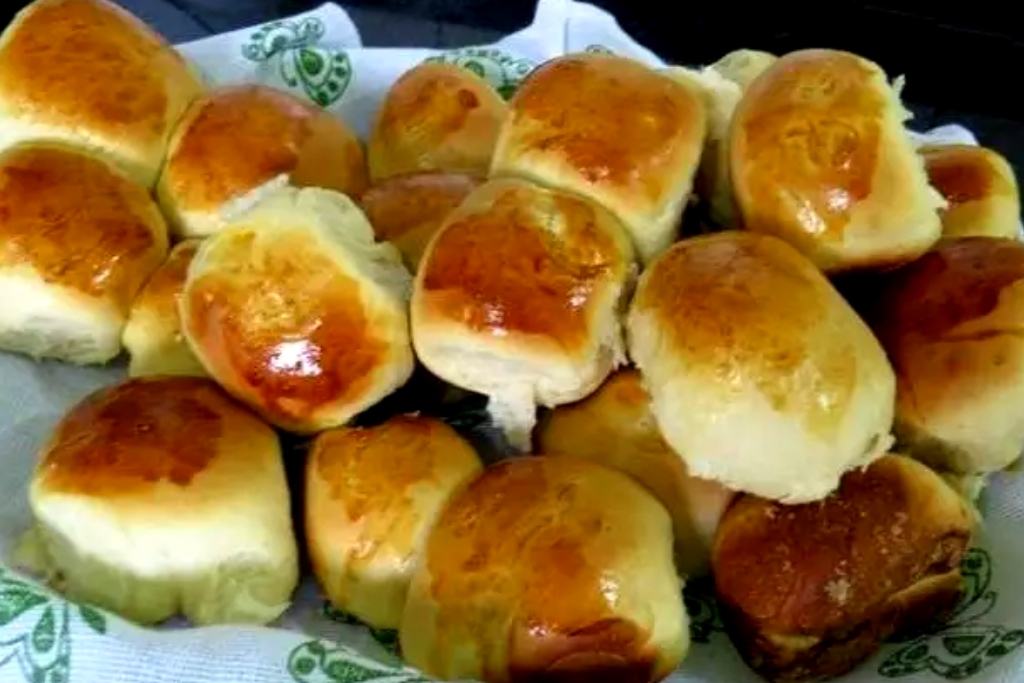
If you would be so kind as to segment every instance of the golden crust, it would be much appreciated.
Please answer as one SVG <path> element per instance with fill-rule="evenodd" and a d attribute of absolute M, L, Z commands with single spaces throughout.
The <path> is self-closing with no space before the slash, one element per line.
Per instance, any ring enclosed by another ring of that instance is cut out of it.
<path fill-rule="evenodd" d="M 360 196 L 367 186 L 367 173 L 362 149 L 355 135 L 341 119 L 331 113 L 274 88 L 259 85 L 223 86 L 194 102 L 176 128 L 159 184 L 161 203 L 172 209 L 171 213 L 219 211 L 224 204 L 286 174 L 296 187 L 310 186 L 331 189 L 355 197 Z M 185 235 L 195 232 L 189 225 L 178 226 Z"/>
<path fill-rule="evenodd" d="M 745 229 L 772 234 L 791 242 L 827 271 L 886 266 L 912 260 L 929 248 L 940 236 L 940 225 L 934 213 L 938 199 L 931 196 L 918 157 L 911 152 L 902 124 L 902 110 L 880 67 L 851 53 L 832 50 L 801 50 L 781 57 L 751 82 L 733 116 L 729 145 L 733 186 Z"/>
<path fill-rule="evenodd" d="M 139 183 L 149 187 L 154 183 L 172 127 L 202 87 L 179 54 L 149 27 L 118 6 L 105 0 L 37 0 L 17 15 L 0 40 L 0 118 L 6 128 L 46 127 L 43 137 L 54 137 L 84 144 L 107 155 Z"/>
<path fill-rule="evenodd" d="M 569 458 L 522 457 L 492 465 L 449 502 L 431 533 L 413 582 L 400 633 L 403 650 L 412 664 L 441 679 L 476 678 L 498 682 L 607 680 L 641 682 L 659 680 L 673 670 L 685 646 L 685 617 L 679 604 L 679 591 L 670 560 L 670 519 L 657 501 L 626 476 L 586 461 Z M 662 617 L 679 619 L 668 628 L 673 638 L 653 633 Z M 679 611 L 660 612 L 663 599 Z"/>
<path fill-rule="evenodd" d="M 84 296 L 107 300 L 120 315 L 126 315 L 136 293 L 167 255 L 168 241 L 165 225 L 158 209 L 145 190 L 100 161 L 77 152 L 53 146 L 34 146 L 23 145 L 0 153 L 0 267 L 11 269 L 21 267 L 31 268 L 45 282 Z"/>
<path fill-rule="evenodd" d="M 511 179 L 490 181 L 473 192 L 446 221 L 429 246 L 418 275 L 414 304 L 421 319 L 433 324 L 443 321 L 462 326 L 469 332 L 502 338 L 510 336 L 530 336 L 570 352 L 589 345 L 595 333 L 590 324 L 596 301 L 602 300 L 610 284 L 623 281 L 631 260 L 631 252 L 620 224 L 602 208 L 572 195 Z"/>
<path fill-rule="evenodd" d="M 409 580 L 427 533 L 451 493 L 481 470 L 480 461 L 472 447 L 450 427 L 434 418 L 414 416 L 397 416 L 379 425 L 365 428 L 341 428 L 321 433 L 313 443 L 306 468 L 306 534 L 312 566 L 325 593 L 335 606 L 378 628 L 398 627 Z"/>
<path fill-rule="evenodd" d="M 713 550 L 713 569 L 717 591 L 732 635 L 745 659 L 764 676 L 773 681 L 815 680 L 844 673 L 875 651 L 882 641 L 899 628 L 926 627 L 914 614 L 951 609 L 959 592 L 958 567 L 971 541 L 974 519 L 961 497 L 928 468 L 906 457 L 884 456 L 866 469 L 846 473 L 838 491 L 824 501 L 800 505 L 786 505 L 751 496 L 740 496 L 724 515 Z M 934 594 L 914 594 L 918 587 L 928 587 Z"/>
<path fill-rule="evenodd" d="M 376 370 L 389 359 L 390 342 L 377 330 L 363 303 L 364 284 L 342 269 L 325 250 L 322 240 L 295 229 L 258 237 L 260 225 L 239 224 L 206 241 L 201 252 L 204 261 L 216 266 L 191 272 L 182 297 L 182 323 L 193 349 L 213 376 L 233 394 L 255 408 L 271 422 L 288 430 L 307 431 L 336 406 L 359 400 L 373 384 Z"/>
<path fill-rule="evenodd" d="M 478 178 L 464 174 L 437 172 L 426 172 L 393 177 L 375 184 L 362 195 L 359 203 L 373 226 L 378 239 L 391 242 L 400 250 L 407 265 L 414 273 L 430 240 L 453 210 L 482 182 Z"/>
<path fill-rule="evenodd" d="M 930 182 L 947 201 L 948 206 L 941 211 L 944 237 L 988 236 L 993 237 L 1018 237 L 1020 230 L 1020 202 L 1017 181 L 1012 167 L 1001 155 L 984 147 L 965 145 L 926 146 L 920 150 Z"/>
<path fill-rule="evenodd" d="M 139 292 L 132 305 L 133 314 L 138 311 L 169 323 L 173 321 L 175 330 L 179 329 L 178 318 L 177 300 L 183 289 L 189 267 L 201 243 L 197 240 L 186 240 L 174 245 L 167 258 L 153 274 Z"/>
<path fill-rule="evenodd" d="M 650 399 L 636 370 L 626 369 L 612 374 L 598 390 L 584 400 L 554 409 L 536 435 L 538 452 L 547 456 L 564 456 L 584 458 L 626 473 L 650 490 L 662 503 L 672 516 L 676 541 L 676 567 L 682 575 L 689 577 L 704 575 L 708 569 L 711 542 L 718 519 L 734 494 L 718 483 L 689 476 L 685 462 L 665 442 L 650 411 Z"/>
<path fill-rule="evenodd" d="M 214 464 L 221 451 L 221 439 L 227 430 L 242 428 L 273 437 L 269 428 L 231 400 L 212 381 L 199 378 L 170 377 L 166 378 L 135 378 L 94 392 L 73 407 L 61 421 L 44 449 L 38 466 L 34 485 L 47 492 L 102 498 L 125 498 L 147 493 L 162 484 L 186 488 Z"/>
<path fill-rule="evenodd" d="M 706 127 L 706 115 L 700 94 L 694 89 L 629 58 L 589 53 L 558 57 L 537 68 L 523 83 L 510 102 L 511 114 L 500 135 L 491 171 L 493 175 L 517 175 L 583 194 L 609 208 L 631 231 L 645 260 L 654 255 L 655 245 L 662 249 L 663 234 L 648 245 L 648 224 L 676 223 L 680 216 L 668 216 L 677 203 L 680 215 L 700 158 Z"/>
<path fill-rule="evenodd" d="M 407 71 L 390 88 L 378 112 L 368 143 L 368 158 L 371 177 L 374 183 L 393 176 L 433 170 L 466 173 L 483 176 L 487 173 L 499 129 L 507 115 L 507 105 L 491 85 L 471 71 L 452 64 L 425 62 Z"/>

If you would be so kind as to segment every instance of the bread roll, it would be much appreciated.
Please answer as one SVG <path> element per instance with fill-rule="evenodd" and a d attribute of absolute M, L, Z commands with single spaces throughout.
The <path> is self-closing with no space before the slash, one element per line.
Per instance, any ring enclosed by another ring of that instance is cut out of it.
<path fill-rule="evenodd" d="M 193 103 L 175 130 L 157 187 L 159 201 L 177 235 L 200 238 L 215 233 L 272 191 L 286 185 L 328 188 L 358 198 L 367 186 L 366 163 L 360 143 L 344 121 L 332 113 L 275 88 L 259 85 L 243 85 L 218 88 Z"/>
<path fill-rule="evenodd" d="M 178 309 L 178 301 L 183 289 L 189 266 L 199 246 L 199 240 L 187 240 L 176 244 L 165 261 L 142 288 L 132 304 L 122 335 L 123 344 L 130 357 L 128 372 L 129 376 L 173 375 L 206 376 L 207 372 L 188 345 L 182 334 Z"/>
<path fill-rule="evenodd" d="M 196 377 L 134 378 L 87 396 L 63 418 L 43 450 L 28 492 L 36 526 L 34 535 L 50 570 L 56 572 L 65 592 L 73 599 L 107 609 L 141 624 L 153 624 L 180 613 L 197 625 L 243 622 L 264 624 L 273 620 L 287 607 L 298 579 L 297 551 L 291 519 L 289 497 L 278 439 L 268 426 L 230 400 L 212 381 Z"/>
<path fill-rule="evenodd" d="M 135 295 L 167 255 L 168 245 L 167 230 L 160 212 L 145 190 L 99 160 L 57 146 L 23 144 L 0 153 L 0 302 L 0 348 L 38 358 L 52 358 L 79 364 L 100 364 L 111 360 L 121 352 L 121 332 Z"/>
<path fill-rule="evenodd" d="M 429 417 L 399 416 L 370 428 L 342 428 L 321 433 L 313 443 L 306 470 L 306 536 L 313 569 L 326 596 L 335 607 L 378 629 L 398 628 L 412 574 L 429 531 L 451 494 L 479 473 L 482 464 L 471 446 L 446 424 Z"/>
<path fill-rule="evenodd" d="M 537 68 L 523 83 L 510 102 L 511 113 L 500 134 L 491 168 L 492 176 L 515 176 L 573 192 L 602 204 L 621 220 L 633 239 L 639 258 L 646 264 L 675 241 L 701 155 L 708 119 L 698 89 L 628 58 L 589 52 L 558 57 Z"/>
<path fill-rule="evenodd" d="M 154 186 L 171 130 L 189 103 L 201 92 L 202 85 L 179 54 L 158 35 L 131 14 L 106 0 L 37 0 L 20 11 L 0 37 L 0 150 L 27 141 L 59 141 L 83 148 L 113 164 L 142 186 Z"/>
<path fill-rule="evenodd" d="M 522 457 L 492 466 L 449 502 L 429 537 L 424 555 L 415 572 L 399 633 L 402 652 L 409 663 L 438 680 L 479 680 L 485 683 L 607 681 L 645 683 L 662 679 L 674 670 L 689 648 L 688 618 L 683 606 L 680 583 L 672 565 L 672 534 L 669 516 L 650 494 L 623 474 L 581 459 Z"/>
<path fill-rule="evenodd" d="M 972 537 L 973 520 L 965 501 L 936 474 L 907 457 L 889 455 L 864 469 L 846 474 L 838 491 L 821 503 L 787 506 L 748 495 L 738 498 L 723 517 L 713 549 L 713 573 L 725 627 L 746 662 L 763 677 L 772 682 L 812 681 L 842 675 L 874 653 L 882 642 L 895 634 L 909 635 L 945 616 L 956 606 L 962 590 L 960 564 Z"/>
<path fill-rule="evenodd" d="M 278 427 L 298 433 L 310 433 L 341 425 L 400 387 L 411 375 L 414 363 L 408 332 L 407 306 L 410 277 L 393 246 L 374 242 L 372 228 L 352 201 L 344 195 L 319 188 L 284 188 L 270 195 L 244 217 L 206 240 L 191 264 L 179 306 L 183 331 L 189 344 L 209 373 L 227 390 Z"/>
<path fill-rule="evenodd" d="M 628 317 L 629 349 L 652 399 L 651 408 L 668 445 L 685 459 L 691 475 L 718 481 L 732 489 L 794 504 L 823 498 L 835 489 L 844 471 L 866 465 L 888 450 L 894 409 L 895 377 L 880 345 L 865 324 L 810 261 L 779 239 L 747 232 L 730 231 L 681 241 L 642 274 Z"/>
<path fill-rule="evenodd" d="M 375 119 L 368 143 L 368 160 L 371 179 L 375 183 L 394 176 L 427 171 L 449 171 L 484 176 L 488 170 L 499 128 L 507 117 L 508 107 L 496 90 L 485 80 L 469 70 L 453 64 L 425 62 L 407 71 L 389 89 Z"/>
<path fill-rule="evenodd" d="M 939 469 L 962 473 L 985 472 L 1003 469 L 1019 457 L 1024 446 L 1024 284 L 1024 244 L 1012 239 L 976 237 L 945 241 L 917 261 L 883 278 L 873 307 L 866 314 L 891 359 L 897 378 L 896 435 L 902 449 Z"/>
<path fill-rule="evenodd" d="M 680 574 L 690 578 L 706 575 L 709 568 L 711 544 L 720 518 L 733 496 L 732 492 L 718 483 L 690 476 L 683 460 L 664 442 L 650 409 L 650 400 L 635 369 L 626 369 L 615 373 L 593 394 L 580 402 L 556 408 L 543 423 L 537 435 L 537 451 L 547 456 L 564 456 L 584 458 L 626 473 L 652 492 L 666 508 L 672 517 L 675 537 L 675 563 Z"/>
<path fill-rule="evenodd" d="M 517 180 L 491 180 L 473 192 L 450 216 L 429 245 L 415 282 L 411 307 L 412 336 L 418 358 L 434 374 L 452 384 L 489 396 L 488 409 L 515 449 L 528 451 L 537 405 L 551 407 L 578 400 L 592 392 L 625 357 L 618 313 L 631 287 L 634 269 L 632 248 L 623 229 L 610 213 L 578 197 Z"/>
<path fill-rule="evenodd" d="M 748 49 L 737 49 L 726 54 L 709 67 L 744 90 L 758 76 L 776 61 L 779 57 L 768 52 Z"/>
<path fill-rule="evenodd" d="M 481 182 L 477 178 L 464 174 L 437 172 L 429 172 L 399 176 L 387 179 L 373 186 L 362 196 L 360 203 L 376 233 L 378 239 L 391 242 L 399 249 L 408 268 L 415 273 L 429 240 L 447 217 Z"/>
<path fill-rule="evenodd" d="M 781 57 L 751 83 L 735 112 L 729 143 L 733 186 L 744 228 L 784 238 L 829 273 L 861 268 L 880 268 L 913 260 L 932 246 L 941 235 L 941 223 L 937 211 L 945 202 L 930 186 L 923 165 L 903 125 L 909 115 L 879 66 L 853 54 L 831 50 L 802 50 Z"/>
<path fill-rule="evenodd" d="M 967 145 L 927 146 L 918 150 L 923 158 L 930 182 L 946 200 L 948 206 L 940 212 L 944 237 L 982 236 L 995 237 L 1019 237 L 1021 229 L 1021 207 L 1017 181 L 1013 168 L 1001 155 L 987 148 Z"/>

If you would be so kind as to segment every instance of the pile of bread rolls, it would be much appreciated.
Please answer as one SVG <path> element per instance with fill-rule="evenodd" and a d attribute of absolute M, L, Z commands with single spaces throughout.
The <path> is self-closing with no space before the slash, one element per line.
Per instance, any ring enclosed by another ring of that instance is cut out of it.
<path fill-rule="evenodd" d="M 344 121 L 286 93 L 257 85 L 206 88 L 170 45 L 108 0 L 37 0 L 16 16 L 0 41 L 0 347 L 46 361 L 103 365 L 126 353 L 129 377 L 73 405 L 43 447 L 28 493 L 35 521 L 17 555 L 67 594 L 148 625 L 182 614 L 194 623 L 273 623 L 290 604 L 305 554 L 328 601 L 372 627 L 397 629 L 404 658 L 433 678 L 486 681 L 658 681 L 680 666 L 690 644 L 682 582 L 710 575 L 730 637 L 749 666 L 771 681 L 812 681 L 843 674 L 870 656 L 887 637 L 927 626 L 953 609 L 962 591 L 959 564 L 975 533 L 978 483 L 1016 461 L 1024 444 L 1024 250 L 1015 173 L 997 152 L 979 147 L 914 146 L 898 91 L 876 64 L 846 52 L 810 49 L 780 56 L 740 49 L 705 69 L 655 68 L 612 54 L 569 54 L 538 66 L 508 102 L 473 72 L 445 64 L 421 63 L 393 83 L 364 146 Z M 495 460 L 442 416 L 479 395 L 506 451 Z M 369 411 L 396 394 L 413 400 L 413 411 Z M 303 437 L 301 453 L 281 449 L 287 435 Z M 425 391 L 424 373 L 451 391 Z M 683 218 L 696 216 L 700 234 L 685 233 Z M 290 485 L 286 471 L 296 464 L 305 475 Z"/>

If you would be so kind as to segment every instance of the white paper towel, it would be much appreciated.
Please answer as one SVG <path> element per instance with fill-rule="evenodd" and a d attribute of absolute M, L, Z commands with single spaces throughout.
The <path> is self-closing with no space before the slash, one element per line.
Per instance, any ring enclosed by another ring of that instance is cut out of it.
<path fill-rule="evenodd" d="M 360 681 L 395 683 L 423 680 L 393 657 L 394 633 L 372 633 L 327 610 L 315 586 L 308 581 L 278 628 L 186 628 L 177 623 L 160 630 L 143 630 L 95 609 L 70 604 L 11 571 L 0 567 L 0 682 L 95 683 L 353 683 Z M 383 93 L 400 74 L 426 58 L 453 61 L 479 72 L 505 93 L 510 93 L 535 64 L 573 50 L 610 50 L 661 66 L 661 60 L 627 36 L 608 12 L 570 0 L 540 0 L 533 24 L 491 45 L 445 52 L 429 49 L 363 49 L 354 23 L 342 9 L 329 4 L 309 13 L 179 46 L 211 84 L 260 82 L 287 89 L 337 112 L 364 135 Z M 969 592 L 957 617 L 931 635 L 886 646 L 878 656 L 845 678 L 843 683 L 865 683 L 885 677 L 915 683 L 970 679 L 983 683 L 1024 682 L 1024 586 L 1018 574 L 1024 565 L 1024 480 L 1015 473 L 999 476 L 986 496 L 984 537 L 967 562 Z M 0 354 L 0 554 L 6 558 L 29 523 L 25 487 L 35 456 L 48 431 L 70 405 L 90 391 L 123 377 L 123 368 L 76 368 Z M 672 683 L 756 683 L 760 680 L 741 663 L 724 634 L 707 591 L 696 585 L 687 591 L 694 643 L 689 657 L 672 679 Z M 928 140 L 976 144 L 972 133 L 958 126 L 946 126 L 922 137 Z"/>

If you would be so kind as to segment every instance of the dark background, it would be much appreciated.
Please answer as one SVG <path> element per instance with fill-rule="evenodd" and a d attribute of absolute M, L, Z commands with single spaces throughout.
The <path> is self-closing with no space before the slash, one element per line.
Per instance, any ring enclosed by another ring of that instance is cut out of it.
<path fill-rule="evenodd" d="M 920 129 L 951 122 L 962 123 L 973 130 L 983 143 L 1004 153 L 1019 172 L 1024 168 L 1024 98 L 1015 92 L 1024 58 L 1024 26 L 1010 2 L 933 3 L 898 0 L 882 4 L 836 0 L 815 4 L 803 2 L 737 3 L 718 1 L 671 3 L 666 0 L 590 0 L 614 13 L 628 33 L 667 60 L 687 64 L 710 63 L 733 48 L 748 47 L 779 53 L 806 47 L 826 47 L 850 50 L 877 62 L 892 76 L 903 73 L 907 78 L 906 100 L 916 115 L 914 127 Z M 360 29 L 365 44 L 372 46 L 422 46 L 453 47 L 488 42 L 531 21 L 535 0 L 340 0 Z M 117 0 L 177 43 L 249 25 L 315 7 L 321 3 L 302 0 Z M 10 16 L 22 3 L 15 3 L 1 11 Z"/>

